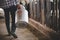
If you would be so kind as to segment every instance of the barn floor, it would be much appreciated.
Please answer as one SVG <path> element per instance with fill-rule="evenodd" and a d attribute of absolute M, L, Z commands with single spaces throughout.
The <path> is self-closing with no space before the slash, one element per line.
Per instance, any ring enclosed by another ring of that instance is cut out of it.
<path fill-rule="evenodd" d="M 0 40 L 38 40 L 38 38 L 30 31 L 26 28 L 24 27 L 19 27 L 21 28 L 17 27 L 16 32 L 16 33 L 18 37 L 19 38 L 15 39 L 11 36 L 6 36 L 7 32 L 6 28 L 5 21 L 2 21 L 5 19 L 0 19 Z"/>
<path fill-rule="evenodd" d="M 18 26 L 16 30 L 16 35 L 19 37 L 16 39 L 14 39 L 13 36 L 5 36 L 8 34 L 6 28 L 5 22 L 4 19 L 0 19 L 0 40 L 60 40 L 60 36 L 55 33 L 54 32 L 49 30 L 50 29 L 46 30 L 47 28 L 45 30 L 45 26 L 42 30 L 40 26 L 40 31 L 38 31 L 31 26 L 32 27 L 28 26 L 27 27 L 23 26 L 25 27 Z M 40 33 L 43 32 L 44 29 L 44 33 Z M 45 34 L 45 35 L 42 34 L 46 33 Z M 32 31 L 32 29 L 33 29 L 33 30 Z M 49 33 L 49 31 L 50 31 L 50 32 Z M 47 36 L 46 37 L 46 35 L 47 35 Z"/>

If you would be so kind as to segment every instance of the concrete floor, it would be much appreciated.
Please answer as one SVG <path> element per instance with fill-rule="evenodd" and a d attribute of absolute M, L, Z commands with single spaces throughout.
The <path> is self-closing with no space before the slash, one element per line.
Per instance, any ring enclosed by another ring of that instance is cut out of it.
<path fill-rule="evenodd" d="M 25 27 L 23 28 L 24 27 L 18 28 L 16 29 L 16 33 L 18 37 L 19 38 L 15 39 L 11 36 L 6 36 L 7 32 L 6 28 L 5 21 L 2 21 L 5 19 L 0 19 L 0 40 L 38 40 L 38 38 L 31 32 L 26 28 Z"/>

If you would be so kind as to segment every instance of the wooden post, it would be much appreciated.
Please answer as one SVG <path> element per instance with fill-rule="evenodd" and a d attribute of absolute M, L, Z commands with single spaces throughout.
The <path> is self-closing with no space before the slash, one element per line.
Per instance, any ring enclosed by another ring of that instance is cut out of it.
<path fill-rule="evenodd" d="M 41 15 L 42 19 L 41 17 L 42 21 L 42 23 L 43 25 L 45 21 L 44 14 L 44 0 L 41 0 Z"/>
<path fill-rule="evenodd" d="M 32 7 L 32 2 L 33 1 L 29 0 L 30 2 L 30 10 L 31 18 L 33 18 L 33 13 L 32 10 L 33 12 Z"/>
<path fill-rule="evenodd" d="M 59 1 L 59 32 L 60 30 L 60 0 Z"/>
<path fill-rule="evenodd" d="M 36 12 L 35 1 L 33 1 L 33 16 L 35 20 L 36 18 Z"/>

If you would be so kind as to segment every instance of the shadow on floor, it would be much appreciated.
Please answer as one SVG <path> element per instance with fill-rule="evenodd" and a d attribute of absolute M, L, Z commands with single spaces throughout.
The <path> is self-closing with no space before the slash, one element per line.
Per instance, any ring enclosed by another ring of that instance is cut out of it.
<path fill-rule="evenodd" d="M 17 24 L 16 22 L 16 27 L 19 28 L 26 28 L 28 25 L 28 23 L 24 22 L 18 22 Z"/>
<path fill-rule="evenodd" d="M 11 40 L 12 38 L 10 36 L 2 35 L 0 33 L 0 40 Z"/>

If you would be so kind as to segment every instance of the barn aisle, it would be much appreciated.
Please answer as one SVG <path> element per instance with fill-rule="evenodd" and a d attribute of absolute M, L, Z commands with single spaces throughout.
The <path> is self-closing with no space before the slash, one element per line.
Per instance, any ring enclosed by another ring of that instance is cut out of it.
<path fill-rule="evenodd" d="M 7 32 L 5 23 L 4 19 L 0 19 L 0 40 L 38 40 L 38 38 L 31 32 L 26 28 L 25 27 L 23 28 L 24 27 L 18 28 L 16 29 L 16 33 L 18 37 L 19 38 L 15 39 L 11 36 L 6 36 Z"/>

